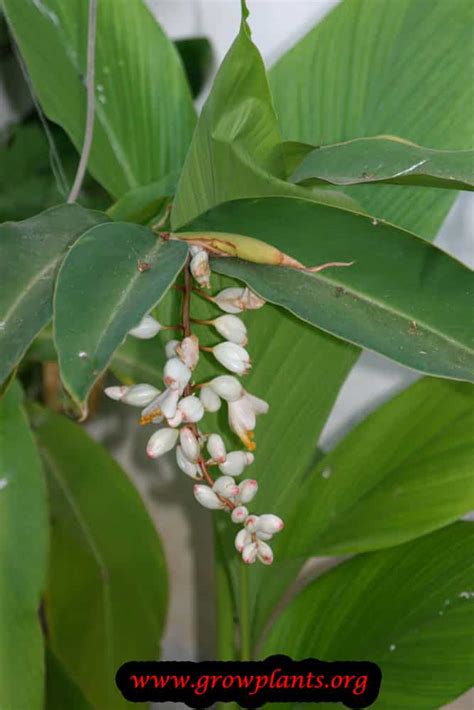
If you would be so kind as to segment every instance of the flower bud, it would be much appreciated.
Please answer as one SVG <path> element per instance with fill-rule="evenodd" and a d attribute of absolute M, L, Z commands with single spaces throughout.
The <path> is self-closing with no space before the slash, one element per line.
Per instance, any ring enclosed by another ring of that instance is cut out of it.
<path fill-rule="evenodd" d="M 207 449 L 212 459 L 215 463 L 220 464 L 224 463 L 226 459 L 226 451 L 225 447 L 224 442 L 221 436 L 213 433 L 209 437 L 207 441 Z"/>
<path fill-rule="evenodd" d="M 245 522 L 245 526 L 246 530 L 250 533 L 252 533 L 256 532 L 258 528 L 259 516 L 255 515 L 249 515 Z"/>
<path fill-rule="evenodd" d="M 242 375 L 247 374 L 251 366 L 250 356 L 244 348 L 237 344 L 226 341 L 215 345 L 212 350 L 215 357 L 225 368 L 237 374 Z"/>
<path fill-rule="evenodd" d="M 107 396 L 113 400 L 117 401 L 121 401 L 123 397 L 130 388 L 126 386 L 112 386 L 111 387 L 107 387 L 104 391 Z"/>
<path fill-rule="evenodd" d="M 268 533 L 265 533 L 259 530 L 255 533 L 257 538 L 264 541 L 267 541 L 272 539 L 273 535 Z"/>
<path fill-rule="evenodd" d="M 212 321 L 213 324 L 216 329 L 225 339 L 241 346 L 245 346 L 248 342 L 246 326 L 237 316 L 228 314 L 217 318 Z"/>
<path fill-rule="evenodd" d="M 193 488 L 194 495 L 197 501 L 204 507 L 213 510 L 223 509 L 225 505 L 218 497 L 216 494 L 209 486 L 200 484 L 196 484 Z"/>
<path fill-rule="evenodd" d="M 194 334 L 183 339 L 176 347 L 176 353 L 181 360 L 189 369 L 193 370 L 197 365 L 199 358 L 199 340 Z"/>
<path fill-rule="evenodd" d="M 239 476 L 248 464 L 247 453 L 242 451 L 232 451 L 227 454 L 226 459 L 223 463 L 219 465 L 219 469 L 223 474 L 231 476 Z"/>
<path fill-rule="evenodd" d="M 271 514 L 264 514 L 259 516 L 257 530 L 269 534 L 274 534 L 280 531 L 284 528 L 284 524 L 282 519 L 275 515 Z"/>
<path fill-rule="evenodd" d="M 136 326 L 129 331 L 128 334 L 140 339 L 148 339 L 152 338 L 160 331 L 162 327 L 160 323 L 154 318 L 150 315 L 145 315 L 137 326 Z"/>
<path fill-rule="evenodd" d="M 180 444 L 176 448 L 176 459 L 178 467 L 187 475 L 196 480 L 202 479 L 202 475 L 197 464 L 191 462 L 185 457 Z"/>
<path fill-rule="evenodd" d="M 257 557 L 258 547 L 256 542 L 251 542 L 245 546 L 242 552 L 242 558 L 245 564 L 252 564 L 256 561 Z"/>
<path fill-rule="evenodd" d="M 164 383 L 168 388 L 182 391 L 191 378 L 191 371 L 181 360 L 176 357 L 167 360 L 164 369 Z"/>
<path fill-rule="evenodd" d="M 259 540 L 257 544 L 257 557 L 262 563 L 267 565 L 271 565 L 273 561 L 273 552 L 270 546 L 266 543 L 260 540 Z"/>
<path fill-rule="evenodd" d="M 200 447 L 198 441 L 193 432 L 190 428 L 185 426 L 180 430 L 179 434 L 180 440 L 180 444 L 184 455 L 190 462 L 194 463 L 198 460 L 200 453 Z"/>
<path fill-rule="evenodd" d="M 169 341 L 168 341 L 165 346 L 165 352 L 166 356 L 168 359 L 172 358 L 176 356 L 176 348 L 180 341 L 173 339 Z"/>
<path fill-rule="evenodd" d="M 238 499 L 241 503 L 245 504 L 250 502 L 255 496 L 258 490 L 258 484 L 256 480 L 250 479 L 244 479 L 239 485 L 239 490 Z"/>
<path fill-rule="evenodd" d="M 184 422 L 193 423 L 200 421 L 204 415 L 204 408 L 199 398 L 194 395 L 190 395 L 180 400 L 177 409 L 182 413 L 182 419 Z"/>
<path fill-rule="evenodd" d="M 240 313 L 243 309 L 241 303 L 241 299 L 246 289 L 237 287 L 223 289 L 213 300 L 223 311 L 232 314 Z"/>
<path fill-rule="evenodd" d="M 242 306 L 244 310 L 253 310 L 258 309 L 265 305 L 266 301 L 260 297 L 247 287 L 246 287 L 241 297 Z"/>
<path fill-rule="evenodd" d="M 155 459 L 171 450 L 176 443 L 178 436 L 178 431 L 170 428 L 163 428 L 155 432 L 150 438 L 147 445 L 146 452 L 150 458 Z"/>
<path fill-rule="evenodd" d="M 245 546 L 251 542 L 251 537 L 250 533 L 246 530 L 242 529 L 236 535 L 234 543 L 237 551 L 240 553 L 242 552 Z"/>
<path fill-rule="evenodd" d="M 190 270 L 193 276 L 202 288 L 210 288 L 210 269 L 208 255 L 206 251 L 201 249 L 193 255 L 190 264 Z"/>
<path fill-rule="evenodd" d="M 236 401 L 242 397 L 244 391 L 240 382 L 235 377 L 228 375 L 223 375 L 217 377 L 210 381 L 209 385 L 216 394 L 223 399 L 229 402 Z"/>
<path fill-rule="evenodd" d="M 120 401 L 133 406 L 144 407 L 156 398 L 160 393 L 160 391 L 152 385 L 144 383 L 145 384 L 139 384 L 129 387 Z"/>
<path fill-rule="evenodd" d="M 231 518 L 232 522 L 239 524 L 239 523 L 243 523 L 248 516 L 248 509 L 244 506 L 239 506 L 233 509 L 231 514 Z M 248 532 L 244 530 L 243 532 Z"/>
<path fill-rule="evenodd" d="M 174 416 L 167 419 L 167 423 L 169 427 L 175 428 L 179 427 L 183 422 L 183 415 L 181 411 L 177 409 L 175 414 Z"/>
<path fill-rule="evenodd" d="M 219 397 L 210 386 L 206 385 L 201 387 L 199 396 L 205 410 L 209 412 L 216 412 L 220 409 L 221 405 L 221 401 Z"/>
<path fill-rule="evenodd" d="M 224 497 L 228 498 L 237 495 L 239 491 L 238 487 L 235 483 L 234 479 L 229 476 L 221 476 L 214 482 L 213 489 L 216 493 Z"/>

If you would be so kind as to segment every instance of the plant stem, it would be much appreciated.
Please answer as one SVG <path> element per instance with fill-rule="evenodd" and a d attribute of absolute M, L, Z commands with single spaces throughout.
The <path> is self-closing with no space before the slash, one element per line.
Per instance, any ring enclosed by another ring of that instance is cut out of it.
<path fill-rule="evenodd" d="M 240 563 L 239 568 L 239 618 L 240 640 L 240 661 L 251 660 L 250 618 L 249 587 L 248 567 L 245 563 Z"/>

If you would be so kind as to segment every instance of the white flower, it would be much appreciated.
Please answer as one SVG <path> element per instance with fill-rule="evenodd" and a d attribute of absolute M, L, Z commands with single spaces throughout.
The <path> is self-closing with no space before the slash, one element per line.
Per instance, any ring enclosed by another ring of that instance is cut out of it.
<path fill-rule="evenodd" d="M 214 463 L 218 464 L 222 464 L 226 459 L 226 451 L 224 442 L 221 436 L 217 434 L 211 433 L 207 441 L 207 448 L 210 455 Z"/>
<path fill-rule="evenodd" d="M 240 313 L 243 309 L 241 303 L 241 299 L 246 289 L 237 287 L 223 289 L 217 296 L 214 297 L 213 301 L 224 311 L 231 314 Z"/>
<path fill-rule="evenodd" d="M 246 326 L 237 316 L 228 314 L 228 315 L 221 316 L 213 320 L 212 323 L 218 332 L 227 340 L 232 342 L 241 346 L 245 346 L 248 342 Z"/>
<path fill-rule="evenodd" d="M 272 535 L 280 531 L 284 528 L 284 523 L 282 519 L 277 516 L 273 514 L 263 514 L 258 517 L 257 532 L 261 532 Z"/>
<path fill-rule="evenodd" d="M 119 386 L 109 387 L 104 390 L 106 395 L 112 399 L 117 401 L 121 401 L 127 404 L 134 406 L 143 407 L 150 403 L 156 396 L 160 394 L 160 391 L 152 385 L 143 383 L 131 386 Z"/>
<path fill-rule="evenodd" d="M 242 346 L 226 341 L 213 347 L 213 353 L 218 362 L 230 371 L 240 375 L 246 375 L 251 366 L 250 357 L 247 351 Z"/>
<path fill-rule="evenodd" d="M 229 402 L 239 400 L 245 391 L 239 381 L 235 377 L 228 375 L 222 375 L 215 378 L 209 382 L 209 385 L 216 394 L 223 399 Z"/>
<path fill-rule="evenodd" d="M 227 454 L 226 459 L 223 463 L 219 465 L 219 469 L 223 474 L 231 476 L 238 476 L 242 473 L 246 466 L 250 465 L 254 459 L 253 455 L 249 453 L 241 451 L 233 451 Z"/>
<path fill-rule="evenodd" d="M 187 475 L 194 479 L 199 480 L 203 477 L 197 464 L 190 461 L 186 458 L 180 445 L 176 446 L 176 458 L 178 467 Z"/>
<path fill-rule="evenodd" d="M 239 489 L 235 482 L 233 478 L 229 476 L 221 476 L 214 482 L 213 486 L 213 490 L 218 494 L 226 498 L 229 498 L 238 494 Z"/>
<path fill-rule="evenodd" d="M 137 326 L 136 326 L 129 331 L 128 334 L 140 339 L 148 339 L 152 338 L 160 331 L 162 327 L 160 323 L 154 318 L 150 315 L 145 315 Z"/>
<path fill-rule="evenodd" d="M 199 398 L 194 395 L 185 397 L 179 401 L 177 409 L 182 414 L 182 421 L 189 423 L 194 423 L 199 421 L 204 415 L 204 408 Z"/>
<path fill-rule="evenodd" d="M 257 531 L 258 525 L 259 516 L 255 515 L 249 515 L 245 522 L 245 527 L 247 531 L 251 533 L 255 533 Z"/>
<path fill-rule="evenodd" d="M 259 539 L 252 539 L 252 534 L 246 529 L 244 528 L 238 532 L 235 538 L 235 546 L 238 552 L 242 554 L 242 558 L 245 563 L 250 564 L 256 561 L 257 557 L 263 564 L 272 564 L 273 560 L 273 553 L 269 545 Z"/>
<path fill-rule="evenodd" d="M 176 354 L 176 348 L 180 341 L 173 339 L 169 341 L 168 341 L 165 346 L 165 352 L 166 356 L 168 359 L 172 358 L 177 355 Z"/>
<path fill-rule="evenodd" d="M 175 446 L 178 436 L 178 431 L 170 428 L 164 428 L 155 432 L 150 438 L 147 445 L 146 452 L 150 458 L 155 459 L 171 450 Z"/>
<path fill-rule="evenodd" d="M 200 455 L 200 446 L 198 441 L 192 430 L 188 427 L 185 426 L 179 431 L 180 443 L 183 453 L 188 460 L 193 463 L 197 462 Z"/>
<path fill-rule="evenodd" d="M 175 349 L 178 356 L 187 367 L 192 370 L 196 367 L 199 359 L 199 341 L 196 335 L 192 335 L 185 338 L 179 343 L 177 345 Z"/>
<path fill-rule="evenodd" d="M 190 270 L 193 276 L 202 288 L 210 288 L 210 269 L 208 255 L 206 251 L 201 249 L 194 253 L 190 263 Z"/>
<path fill-rule="evenodd" d="M 273 552 L 270 546 L 262 540 L 259 540 L 256 542 L 257 546 L 257 557 L 262 563 L 267 565 L 271 565 L 273 561 Z"/>
<path fill-rule="evenodd" d="M 241 553 L 246 545 L 248 545 L 251 541 L 251 534 L 244 528 L 237 533 L 234 544 L 238 552 Z"/>
<path fill-rule="evenodd" d="M 242 555 L 243 562 L 247 564 L 252 564 L 256 561 L 258 552 L 258 544 L 255 542 L 250 542 L 243 548 Z"/>
<path fill-rule="evenodd" d="M 178 358 L 175 357 L 168 360 L 165 365 L 164 372 L 164 383 L 170 389 L 182 391 L 188 383 L 192 374 L 190 369 Z"/>
<path fill-rule="evenodd" d="M 244 395 L 238 401 L 229 402 L 228 414 L 229 418 L 229 425 L 232 431 L 237 434 L 242 441 L 249 450 L 255 450 L 256 446 L 252 440 L 254 431 L 256 424 L 256 415 L 266 413 L 270 406 L 264 401 L 244 391 Z"/>
<path fill-rule="evenodd" d="M 200 392 L 199 396 L 205 410 L 209 412 L 216 412 L 220 409 L 221 405 L 221 399 L 214 391 L 209 385 L 205 385 L 200 388 Z"/>
<path fill-rule="evenodd" d="M 246 504 L 250 502 L 255 496 L 258 490 L 258 484 L 256 480 L 252 479 L 246 479 L 241 481 L 239 485 L 239 492 L 236 499 L 239 503 Z"/>
<path fill-rule="evenodd" d="M 244 310 L 255 310 L 260 308 L 265 305 L 266 301 L 260 297 L 247 287 L 245 288 L 243 293 L 241 299 L 242 306 Z"/>
<path fill-rule="evenodd" d="M 196 484 L 193 488 L 194 495 L 196 499 L 202 506 L 212 510 L 216 510 L 225 508 L 225 504 L 219 499 L 217 495 L 209 486 L 205 485 Z"/>
<path fill-rule="evenodd" d="M 158 423 L 165 417 L 168 419 L 172 418 L 175 414 L 179 397 L 179 392 L 175 390 L 166 389 L 152 400 L 149 405 L 142 410 L 140 422 L 142 424 L 146 424 L 151 422 Z"/>
<path fill-rule="evenodd" d="M 232 510 L 231 516 L 232 522 L 237 523 L 243 523 L 248 515 L 248 509 L 244 506 L 238 506 Z M 245 530 L 242 532 L 246 532 Z"/>

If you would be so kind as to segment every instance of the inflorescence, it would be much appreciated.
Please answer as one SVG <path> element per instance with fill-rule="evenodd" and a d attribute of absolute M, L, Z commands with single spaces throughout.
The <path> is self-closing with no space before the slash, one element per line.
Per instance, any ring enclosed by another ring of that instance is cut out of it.
<path fill-rule="evenodd" d="M 245 376 L 252 366 L 247 349 L 247 331 L 245 325 L 236 315 L 246 310 L 260 309 L 265 302 L 248 288 L 226 288 L 215 296 L 197 290 L 226 314 L 213 319 L 195 322 L 213 327 L 225 340 L 211 348 L 200 346 L 198 337 L 191 332 L 190 303 L 193 277 L 201 289 L 209 289 L 211 273 L 207 250 L 191 245 L 189 258 L 185 268 L 185 281 L 183 296 L 182 340 L 170 340 L 165 347 L 167 359 L 163 375 L 165 389 L 161 392 L 151 384 L 107 387 L 105 392 L 111 398 L 142 409 L 140 424 L 165 424 L 153 433 L 147 444 L 147 455 L 154 460 L 175 448 L 177 465 L 187 475 L 195 480 L 194 493 L 196 500 L 207 509 L 228 511 L 233 522 L 242 526 L 235 538 L 235 546 L 245 563 L 252 564 L 258 559 L 265 564 L 272 564 L 273 553 L 268 541 L 285 526 L 278 516 L 271 514 L 254 515 L 249 513 L 247 506 L 257 494 L 258 482 L 252 479 L 235 480 L 254 462 L 256 416 L 269 412 L 269 404 L 246 391 L 236 376 Z M 207 412 L 217 412 L 223 401 L 227 402 L 229 427 L 241 440 L 246 450 L 227 451 L 220 433 L 205 433 L 197 426 Z M 233 374 L 219 375 L 204 383 L 194 384 L 193 376 L 199 361 L 200 351 L 210 352 L 221 365 Z M 128 334 L 144 339 L 152 338 L 166 328 L 148 313 Z M 218 478 L 211 475 L 209 469 L 219 471 Z"/>

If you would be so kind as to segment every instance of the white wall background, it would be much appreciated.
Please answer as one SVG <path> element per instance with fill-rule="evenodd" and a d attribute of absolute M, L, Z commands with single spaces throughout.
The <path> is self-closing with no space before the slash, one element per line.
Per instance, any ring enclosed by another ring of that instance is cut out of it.
<path fill-rule="evenodd" d="M 115 406 L 108 406 L 104 416 L 91 427 L 96 436 L 109 445 L 140 488 L 156 521 L 165 545 L 171 573 L 171 604 L 167 635 L 164 644 L 164 657 L 171 659 L 186 659 L 212 656 L 213 640 L 214 607 L 212 593 L 211 534 L 208 514 L 195 505 L 189 490 L 171 468 L 156 473 L 156 466 L 147 462 L 144 455 L 145 434 L 137 426 L 133 413 L 125 414 Z M 415 379 L 416 374 L 371 353 L 363 354 L 341 391 L 323 434 L 323 446 L 332 447 L 345 431 L 383 400 Z M 240 22 L 240 3 L 236 0 L 146 0 L 149 6 L 172 38 L 205 35 L 211 40 L 218 66 L 235 36 Z M 268 66 L 336 4 L 338 0 L 248 0 L 253 37 Z M 460 197 L 444 225 L 438 239 L 439 245 L 470 265 L 474 265 L 474 251 L 472 243 L 474 204 L 472 196 L 466 194 Z M 0 82 L 0 127 L 12 120 L 16 109 L 8 101 Z M 472 707 L 468 701 L 460 707 Z"/>

